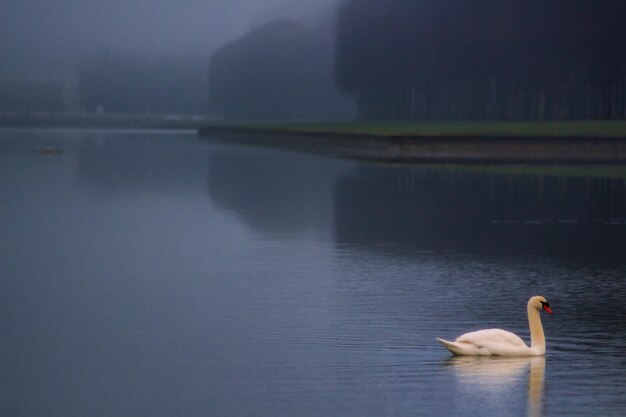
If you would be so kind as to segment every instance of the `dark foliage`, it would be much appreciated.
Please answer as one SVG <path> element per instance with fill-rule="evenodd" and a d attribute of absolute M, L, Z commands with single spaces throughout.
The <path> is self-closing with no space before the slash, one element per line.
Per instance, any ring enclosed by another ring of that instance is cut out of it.
<path fill-rule="evenodd" d="M 295 22 L 284 20 L 277 20 L 256 29 L 217 50 L 212 56 L 209 71 L 209 91 L 212 104 L 228 119 L 324 119 L 333 118 L 345 112 L 345 105 L 335 91 L 332 74 L 332 45 L 327 45 L 322 37 L 315 32 Z"/>
<path fill-rule="evenodd" d="M 338 10 L 336 79 L 341 89 L 358 97 L 361 118 L 416 119 L 523 119 L 626 118 L 626 0 L 345 0 Z"/>

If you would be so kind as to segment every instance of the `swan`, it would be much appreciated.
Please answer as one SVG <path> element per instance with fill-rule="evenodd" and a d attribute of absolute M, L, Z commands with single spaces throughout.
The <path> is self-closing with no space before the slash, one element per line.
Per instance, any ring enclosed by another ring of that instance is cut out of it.
<path fill-rule="evenodd" d="M 542 296 L 533 296 L 528 300 L 527 309 L 531 339 L 531 347 L 527 346 L 521 338 L 513 333 L 500 329 L 488 329 L 467 333 L 460 336 L 453 342 L 442 339 L 435 338 L 455 356 L 541 356 L 546 354 L 545 338 L 539 312 L 540 308 L 549 314 L 554 314 L 547 300 Z"/>

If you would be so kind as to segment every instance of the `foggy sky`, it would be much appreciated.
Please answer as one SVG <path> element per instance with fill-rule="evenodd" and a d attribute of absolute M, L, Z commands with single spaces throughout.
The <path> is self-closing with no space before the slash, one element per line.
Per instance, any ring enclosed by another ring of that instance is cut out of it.
<path fill-rule="evenodd" d="M 23 80 L 33 79 L 40 80 L 64 78 L 72 72 L 80 55 L 104 48 L 145 55 L 166 53 L 170 54 L 208 56 L 214 49 L 246 32 L 255 26 L 275 18 L 286 17 L 314 23 L 316 16 L 339 0 L 93 0 L 0 0 L 0 79 Z"/>

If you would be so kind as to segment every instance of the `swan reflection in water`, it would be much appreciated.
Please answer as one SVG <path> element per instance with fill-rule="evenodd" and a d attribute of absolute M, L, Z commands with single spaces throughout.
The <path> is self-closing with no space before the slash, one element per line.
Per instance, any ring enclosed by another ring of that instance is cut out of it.
<path fill-rule="evenodd" d="M 540 417 L 542 413 L 542 407 L 545 367 L 545 356 L 499 358 L 493 357 L 460 356 L 450 358 L 444 364 L 454 369 L 457 381 L 463 391 L 473 394 L 482 394 L 491 393 L 496 395 L 500 398 L 506 398 L 508 393 L 518 389 L 527 380 L 528 417 Z"/>

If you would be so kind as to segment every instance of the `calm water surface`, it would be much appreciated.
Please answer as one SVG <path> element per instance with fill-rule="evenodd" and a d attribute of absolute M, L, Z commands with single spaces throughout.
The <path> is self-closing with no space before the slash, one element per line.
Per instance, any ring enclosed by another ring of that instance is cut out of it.
<path fill-rule="evenodd" d="M 603 176 L 568 176 L 476 170 L 385 166 L 251 148 L 213 144 L 184 133 L 90 131 L 0 130 L 0 416 L 459 416 L 623 416 L 626 408 L 626 180 Z M 549 348 L 546 358 L 455 360 L 433 340 L 485 327 L 502 327 L 528 338 L 525 303 L 534 293 L 548 296 L 556 315 L 543 318 Z M 60 154 L 42 152 L 43 147 L 63 150 Z"/>

